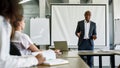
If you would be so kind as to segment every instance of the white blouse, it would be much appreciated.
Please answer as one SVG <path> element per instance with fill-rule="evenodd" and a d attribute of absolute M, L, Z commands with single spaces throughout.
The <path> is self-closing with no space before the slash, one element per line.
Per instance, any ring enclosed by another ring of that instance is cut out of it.
<path fill-rule="evenodd" d="M 27 34 L 25 34 L 19 31 L 15 31 L 15 33 L 14 38 L 10 41 L 14 43 L 16 47 L 20 50 L 22 56 L 23 55 L 31 55 L 32 54 L 31 50 L 27 49 L 29 48 L 32 43 L 33 45 L 33 43 Z"/>
<path fill-rule="evenodd" d="M 33 56 L 23 56 L 25 57 L 19 56 L 12 56 L 9 54 L 10 46 L 10 41 L 11 27 L 8 21 L 2 16 L 0 16 L 0 68 L 9 68 L 24 67 L 29 67 L 35 65 L 39 64 L 38 63 L 38 60 Z"/>

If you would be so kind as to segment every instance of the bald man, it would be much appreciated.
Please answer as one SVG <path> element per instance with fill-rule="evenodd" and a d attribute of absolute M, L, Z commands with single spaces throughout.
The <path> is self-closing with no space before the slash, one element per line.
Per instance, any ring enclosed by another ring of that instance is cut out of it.
<path fill-rule="evenodd" d="M 91 16 L 91 12 L 90 11 L 86 11 L 84 14 L 85 19 L 78 22 L 78 23 L 75 33 L 79 40 L 78 41 L 78 48 L 79 52 L 81 50 L 93 50 L 94 48 L 94 44 L 93 40 L 95 40 L 97 38 L 96 33 L 96 24 L 92 21 L 90 20 Z M 87 64 L 92 68 L 93 58 L 92 56 L 87 56 Z M 81 57 L 84 61 L 86 59 L 84 57 L 86 56 L 81 56 Z"/>

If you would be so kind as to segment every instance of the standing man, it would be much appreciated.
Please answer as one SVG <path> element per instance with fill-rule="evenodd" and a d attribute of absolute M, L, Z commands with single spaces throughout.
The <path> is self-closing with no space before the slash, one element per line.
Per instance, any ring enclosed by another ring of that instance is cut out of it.
<path fill-rule="evenodd" d="M 94 48 L 94 44 L 93 40 L 95 40 L 97 38 L 96 33 L 96 24 L 94 22 L 90 21 L 91 13 L 90 11 L 86 11 L 84 14 L 85 19 L 81 21 L 79 21 L 77 26 L 76 31 L 75 33 L 78 38 L 79 38 L 78 43 L 78 50 L 93 50 Z M 93 58 L 92 56 L 87 56 L 87 64 L 92 68 Z M 82 59 L 85 60 L 85 56 L 81 56 Z"/>

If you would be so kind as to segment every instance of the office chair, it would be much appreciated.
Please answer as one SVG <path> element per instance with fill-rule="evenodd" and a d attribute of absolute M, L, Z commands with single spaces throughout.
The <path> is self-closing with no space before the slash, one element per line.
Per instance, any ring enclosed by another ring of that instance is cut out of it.
<path fill-rule="evenodd" d="M 54 41 L 55 50 L 56 49 L 60 49 L 62 51 L 68 51 L 69 49 L 67 43 L 67 41 Z"/>
<path fill-rule="evenodd" d="M 10 42 L 10 53 L 9 51 L 10 55 L 14 55 L 21 56 L 21 54 L 19 50 L 15 45 L 14 43 Z"/>

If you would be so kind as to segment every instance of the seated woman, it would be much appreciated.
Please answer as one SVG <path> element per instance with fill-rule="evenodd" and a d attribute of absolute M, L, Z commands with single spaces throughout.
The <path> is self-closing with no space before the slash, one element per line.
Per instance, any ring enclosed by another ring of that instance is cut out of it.
<path fill-rule="evenodd" d="M 35 65 L 42 64 L 45 60 L 45 58 L 41 55 L 43 54 L 38 54 L 35 56 L 17 56 L 11 55 L 9 54 L 10 46 L 10 41 L 11 29 L 12 31 L 11 26 L 14 22 L 15 23 L 17 16 L 18 18 L 20 14 L 21 16 L 22 11 L 21 13 L 22 9 L 22 5 L 21 4 L 17 4 L 21 1 L 19 0 L 0 0 L 0 68 L 14 68 L 29 67 Z"/>
<path fill-rule="evenodd" d="M 24 30 L 25 25 L 24 21 L 23 16 L 19 16 L 17 19 L 16 24 L 15 22 L 12 26 L 13 30 L 12 28 L 11 42 L 15 44 L 14 45 L 20 50 L 21 55 L 28 55 L 33 54 L 30 52 L 35 52 L 42 51 L 38 49 L 33 43 L 27 34 L 23 33 L 22 32 L 23 28 Z M 55 50 L 55 52 L 60 53 L 59 50 Z"/>

